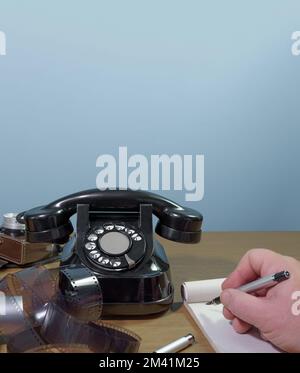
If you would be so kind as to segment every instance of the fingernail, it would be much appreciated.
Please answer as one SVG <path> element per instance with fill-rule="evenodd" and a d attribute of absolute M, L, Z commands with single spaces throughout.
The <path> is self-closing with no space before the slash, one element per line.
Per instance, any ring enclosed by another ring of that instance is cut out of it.
<path fill-rule="evenodd" d="M 221 294 L 221 301 L 223 305 L 228 306 L 230 304 L 231 300 L 231 292 L 228 290 L 224 290 Z"/>

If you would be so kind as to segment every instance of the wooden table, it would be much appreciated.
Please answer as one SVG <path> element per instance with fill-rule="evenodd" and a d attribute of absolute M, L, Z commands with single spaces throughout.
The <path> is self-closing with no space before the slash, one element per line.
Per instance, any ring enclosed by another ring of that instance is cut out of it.
<path fill-rule="evenodd" d="M 175 301 L 172 310 L 161 316 L 142 319 L 113 320 L 112 323 L 127 328 L 136 333 L 142 338 L 140 352 L 150 352 L 161 346 L 166 344 L 173 340 L 189 333 L 194 333 L 197 343 L 189 348 L 185 352 L 214 352 L 207 341 L 181 303 L 180 290 L 180 284 L 185 281 L 198 280 L 211 278 L 226 277 L 233 269 L 243 254 L 251 248 L 269 248 L 280 253 L 300 259 L 300 232 L 212 232 L 203 234 L 202 242 L 195 245 L 185 245 L 158 238 L 165 248 L 171 264 L 173 282 L 175 286 Z M 1 271 L 1 277 L 9 271 Z"/>

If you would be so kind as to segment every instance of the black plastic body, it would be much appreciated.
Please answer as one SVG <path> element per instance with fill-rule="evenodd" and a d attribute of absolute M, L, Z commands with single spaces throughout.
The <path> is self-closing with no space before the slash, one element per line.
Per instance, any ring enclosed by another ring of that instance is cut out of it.
<path fill-rule="evenodd" d="M 137 212 L 141 204 L 152 204 L 152 213 L 159 219 L 156 228 L 156 232 L 164 238 L 178 242 L 189 243 L 195 243 L 199 242 L 201 237 L 202 215 L 195 210 L 183 207 L 174 202 L 155 194 L 143 191 L 119 190 L 109 190 L 101 191 L 97 189 L 93 189 L 73 194 L 57 200 L 45 206 L 41 206 L 27 211 L 18 215 L 17 220 L 26 225 L 26 237 L 29 242 L 43 242 L 64 243 L 68 241 L 70 235 L 73 231 L 72 225 L 69 219 L 76 212 L 78 204 L 88 204 L 91 210 L 95 210 L 112 211 Z"/>
<path fill-rule="evenodd" d="M 91 212 L 88 205 L 78 205 L 77 218 L 77 225 L 76 240 L 73 241 L 72 246 L 67 248 L 69 254 L 62 263 L 62 265 L 72 264 L 83 265 L 89 268 L 97 278 L 102 289 L 103 305 L 103 316 L 147 315 L 159 313 L 163 312 L 169 309 L 173 301 L 174 290 L 171 281 L 170 267 L 163 248 L 158 241 L 153 241 L 152 216 L 152 205 L 141 205 L 139 213 L 103 213 Z M 83 241 L 88 230 L 95 225 L 104 223 L 108 221 L 113 223 L 121 220 L 126 224 L 141 229 L 146 242 L 146 248 L 145 255 L 140 262 L 136 264 L 133 268 L 123 271 L 109 271 L 99 267 L 88 259 L 83 249 Z"/>
<path fill-rule="evenodd" d="M 194 210 L 182 207 L 176 203 L 154 194 L 142 191 L 120 190 L 111 190 L 101 191 L 94 189 L 70 195 L 55 201 L 45 206 L 38 207 L 19 214 L 17 220 L 26 225 L 26 237 L 29 242 L 43 242 L 66 243 L 64 250 L 62 265 L 86 266 L 97 277 L 103 293 L 103 315 L 146 315 L 159 313 L 168 310 L 172 303 L 174 291 L 171 281 L 170 267 L 163 248 L 158 241 L 153 241 L 152 213 L 159 219 L 155 231 L 164 238 L 178 242 L 187 243 L 195 243 L 200 241 L 201 235 L 202 215 Z M 120 220 L 138 229 L 142 234 L 145 244 L 140 258 L 125 270 L 106 269 L 91 260 L 85 252 L 85 240 L 90 229 L 106 222 L 119 222 Z M 77 225 L 75 238 L 69 238 L 74 229 L 69 218 L 77 212 Z"/>
<path fill-rule="evenodd" d="M 103 316 L 141 316 L 161 313 L 167 311 L 173 303 L 174 290 L 171 279 L 170 267 L 163 248 L 158 241 L 154 241 L 154 251 L 152 257 L 143 265 L 139 265 L 136 269 L 125 272 L 113 273 L 106 273 L 94 270 L 93 272 L 98 279 L 102 291 L 103 301 Z M 77 264 L 81 262 L 78 256 L 74 255 L 65 260 L 62 264 Z M 73 248 L 75 246 L 73 241 Z"/>

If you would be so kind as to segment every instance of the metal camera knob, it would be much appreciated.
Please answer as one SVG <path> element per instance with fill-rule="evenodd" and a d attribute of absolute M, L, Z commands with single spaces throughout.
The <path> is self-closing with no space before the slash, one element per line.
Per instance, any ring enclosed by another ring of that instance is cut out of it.
<path fill-rule="evenodd" d="M 18 214 L 14 213 L 7 213 L 3 215 L 3 220 L 1 228 L 1 231 L 6 234 L 11 235 L 17 236 L 22 235 L 25 233 L 25 225 L 18 222 L 16 218 Z"/>

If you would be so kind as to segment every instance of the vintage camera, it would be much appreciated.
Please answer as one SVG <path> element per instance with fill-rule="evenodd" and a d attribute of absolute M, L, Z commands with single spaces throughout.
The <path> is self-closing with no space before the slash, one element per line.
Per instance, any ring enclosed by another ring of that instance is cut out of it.
<path fill-rule="evenodd" d="M 25 230 L 25 225 L 18 222 L 16 218 L 17 214 L 13 213 L 8 213 L 3 215 L 3 221 L 0 230 L 0 261 L 1 266 L 11 263 L 21 266 L 38 262 L 57 256 L 60 249 L 59 245 L 50 243 L 31 243 L 26 241 Z"/>

